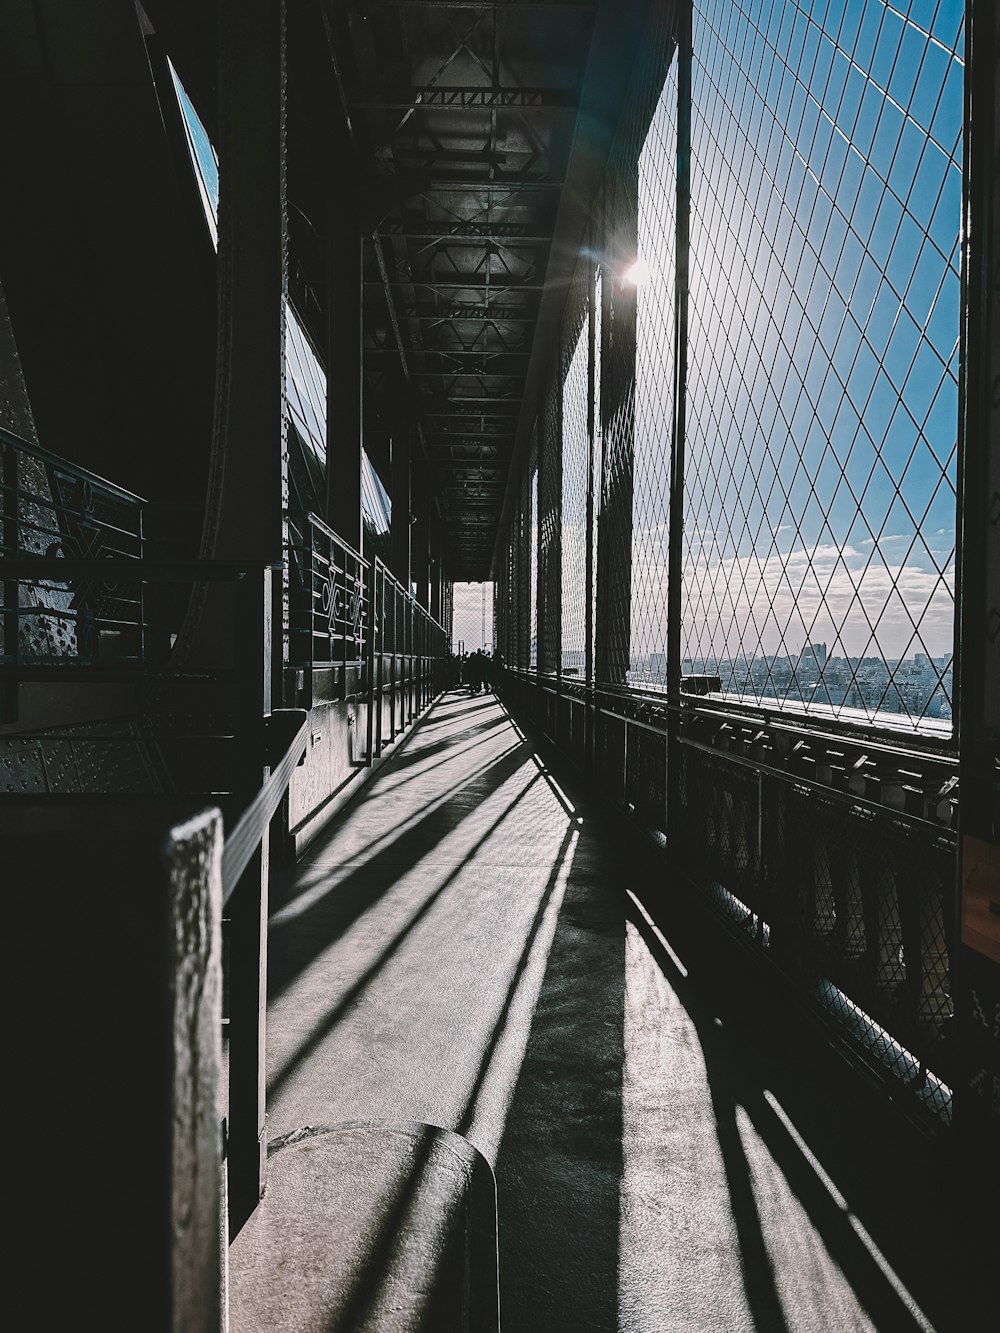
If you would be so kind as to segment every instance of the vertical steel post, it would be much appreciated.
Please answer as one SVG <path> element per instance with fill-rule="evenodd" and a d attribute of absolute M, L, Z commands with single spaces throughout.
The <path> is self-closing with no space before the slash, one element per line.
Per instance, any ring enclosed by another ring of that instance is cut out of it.
<path fill-rule="evenodd" d="M 430 530 L 431 537 L 430 588 L 430 596 L 429 609 L 432 619 L 440 623 L 441 617 L 443 567 L 443 552 L 442 523 L 440 515 L 436 511 L 436 507 L 432 506 Z"/>
<path fill-rule="evenodd" d="M 404 414 L 391 438 L 390 451 L 391 510 L 390 527 L 390 568 L 397 579 L 406 587 L 410 587 L 411 569 L 411 428 Z"/>
<path fill-rule="evenodd" d="M 287 499 L 287 426 L 284 414 L 284 302 L 286 289 L 285 114 L 285 7 L 281 0 L 219 0 L 218 143 L 221 185 L 218 252 L 219 334 L 212 501 L 206 523 L 206 549 L 219 558 L 245 560 L 258 568 L 237 587 L 228 605 L 234 642 L 232 701 L 238 750 L 234 795 L 248 802 L 268 773 L 265 720 L 272 703 L 272 568 L 284 559 L 283 522 Z M 229 1063 L 229 1165 L 231 1230 L 236 1231 L 263 1194 L 266 1169 L 265 1076 L 266 947 L 268 848 L 267 836 L 241 878 L 231 904 L 231 989 Z M 211 615 L 203 618 L 207 638 L 220 634 Z"/>
<path fill-rule="evenodd" d="M 956 623 L 956 719 L 959 731 L 960 774 L 958 911 L 961 944 L 954 964 L 959 1063 L 955 1089 L 955 1126 L 968 1153 L 967 1169 L 978 1170 L 977 1155 L 1000 1142 L 1000 1041 L 994 1016 L 1000 1011 L 1000 841 L 996 776 L 1000 762 L 1000 278 L 1000 209 L 997 154 L 1000 143 L 997 67 L 1000 56 L 1000 11 L 991 0 L 972 0 L 967 9 L 963 275 L 966 301 L 963 325 L 960 430 L 958 613 Z"/>
<path fill-rule="evenodd" d="M 543 401 L 543 411 L 538 440 L 538 542 L 537 661 L 539 674 L 557 675 L 560 667 L 561 607 L 561 480 L 562 468 L 561 445 L 561 369 L 560 342 L 557 341 L 556 352 Z"/>
<path fill-rule="evenodd" d="M 425 610 L 429 605 L 430 518 L 429 482 L 422 459 L 419 468 L 413 475 L 413 487 L 412 502 L 414 518 L 413 527 L 411 568 L 415 599 Z"/>
<path fill-rule="evenodd" d="M 375 665 L 375 621 L 374 614 L 376 595 L 376 581 L 377 561 L 373 559 L 367 571 L 365 586 L 367 603 L 365 656 L 367 680 L 366 757 L 366 766 L 371 767 L 374 755 Z"/>
<path fill-rule="evenodd" d="M 692 10 L 691 0 L 683 0 L 678 16 L 677 49 L 677 160 L 675 242 L 675 281 L 674 414 L 670 468 L 667 615 L 667 661 L 668 711 L 666 811 L 668 838 L 675 834 L 680 813 L 679 790 L 679 736 L 680 724 L 684 500 L 687 386 L 690 235 Z"/>
<path fill-rule="evenodd" d="M 3 495 L 2 533 L 3 554 L 12 561 L 20 554 L 19 518 L 20 502 L 18 457 L 14 448 L 4 444 L 0 449 L 0 465 L 2 469 Z M 5 579 L 3 583 L 3 650 L 9 666 L 16 667 L 19 659 L 20 631 L 20 585 L 16 579 Z M 13 675 L 3 682 L 3 707 L 0 720 L 7 722 L 17 721 L 17 680 Z"/>
<path fill-rule="evenodd" d="M 618 164 L 618 177 L 608 183 L 615 196 L 614 214 L 609 216 L 608 241 L 613 265 L 607 281 L 601 283 L 606 307 L 602 312 L 602 337 L 609 356 L 602 356 L 601 411 L 603 426 L 602 496 L 598 526 L 597 623 L 595 637 L 595 671 L 598 684 L 625 685 L 629 666 L 631 623 L 631 574 L 634 465 L 634 415 L 636 335 L 636 288 L 624 279 L 623 270 L 635 260 L 637 244 L 638 180 L 637 160 L 631 159 Z"/>
<path fill-rule="evenodd" d="M 375 586 L 376 598 L 373 614 L 375 618 L 377 656 L 376 727 L 375 754 L 381 756 L 383 745 L 383 732 L 385 653 L 385 569 L 381 562 L 376 559 L 375 566 L 376 573 Z"/>
<path fill-rule="evenodd" d="M 363 554 L 362 482 L 363 418 L 362 342 L 363 252 L 359 189 L 356 182 L 345 182 L 343 176 L 354 171 L 345 147 L 343 170 L 329 182 L 327 213 L 327 446 L 327 522 L 347 544 Z"/>
<path fill-rule="evenodd" d="M 598 265 L 592 262 L 589 270 L 587 304 L 588 372 L 587 451 L 588 455 L 587 470 L 585 555 L 585 679 L 588 684 L 593 682 L 594 660 L 594 637 L 593 614 L 594 574 L 593 562 L 594 552 L 595 485 L 594 464 L 595 433 L 597 426 L 595 406 L 596 374 L 596 322 L 595 301 L 597 290 Z"/>
<path fill-rule="evenodd" d="M 588 286 L 587 328 L 588 344 L 587 477 L 585 555 L 585 680 L 588 687 L 593 687 L 595 678 L 595 627 L 596 519 L 600 497 L 595 492 L 601 481 L 600 474 L 595 475 L 595 454 L 601 423 L 599 419 L 597 397 L 598 390 L 597 303 L 601 286 L 599 261 L 593 261 L 590 266 Z M 589 693 L 583 705 L 583 760 L 585 772 L 592 773 L 594 756 L 596 713 L 595 695 Z M 600 253 L 601 236 L 594 238 L 595 222 L 591 220 L 591 248 Z"/>

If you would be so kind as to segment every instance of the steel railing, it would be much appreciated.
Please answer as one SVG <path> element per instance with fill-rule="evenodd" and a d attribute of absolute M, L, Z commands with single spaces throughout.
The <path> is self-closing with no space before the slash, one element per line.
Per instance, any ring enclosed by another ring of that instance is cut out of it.
<path fill-rule="evenodd" d="M 728 928 L 782 973 L 871 1073 L 892 1088 L 904 1088 L 914 1112 L 942 1124 L 951 1120 L 950 1074 L 954 1011 L 951 974 L 957 944 L 953 908 L 959 801 L 954 758 L 932 748 L 908 749 L 868 736 L 813 729 L 788 718 L 728 712 L 695 693 L 672 706 L 662 694 L 602 689 L 530 671 L 507 670 L 500 692 L 517 714 L 535 725 L 594 779 L 603 794 L 672 857 L 670 862 Z M 678 769 L 673 785 L 667 781 L 671 752 Z"/>
<path fill-rule="evenodd" d="M 52 562 L 16 580 L 5 571 L 0 626 L 0 663 L 4 668 L 88 665 L 100 662 L 133 663 L 144 659 L 146 624 L 142 585 L 121 583 L 111 576 L 111 567 L 143 559 L 145 502 L 129 492 L 0 428 L 0 559 L 6 562 L 40 557 Z M 74 563 L 87 570 L 69 578 L 69 565 Z"/>

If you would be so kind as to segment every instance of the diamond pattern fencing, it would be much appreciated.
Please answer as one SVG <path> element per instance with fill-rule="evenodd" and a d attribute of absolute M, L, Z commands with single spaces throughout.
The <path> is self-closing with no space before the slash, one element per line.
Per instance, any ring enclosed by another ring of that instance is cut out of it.
<path fill-rule="evenodd" d="M 763 703 L 786 738 L 790 714 L 841 724 L 819 732 L 848 738 L 851 723 L 949 738 L 954 601 L 963 8 L 953 0 L 896 6 L 868 0 L 803 8 L 792 0 L 694 0 L 688 326 L 674 327 L 684 307 L 684 217 L 677 106 L 687 69 L 670 29 L 681 9 L 651 4 L 649 27 L 593 215 L 593 401 L 586 401 L 582 324 L 571 291 L 562 328 L 561 626 L 564 674 L 579 631 L 575 544 L 584 407 L 592 409 L 594 678 L 598 686 L 660 688 L 669 665 L 683 675 L 719 676 L 726 702 Z M 946 1120 L 950 1109 L 948 1078 L 955 859 L 954 832 L 921 815 L 919 782 L 899 804 L 879 780 L 860 798 L 833 761 L 802 782 L 758 756 L 757 739 L 708 750 L 691 721 L 718 716 L 718 692 L 702 707 L 688 694 L 675 732 L 644 701 L 634 723 L 605 708 L 593 714 L 594 775 L 601 789 L 665 842 L 704 896 L 834 1019 L 849 1043 Z M 537 440 L 524 472 L 510 536 L 523 569 L 520 612 L 535 663 L 540 508 Z M 671 475 L 680 425 L 686 424 L 679 661 L 668 664 L 667 583 Z"/>
<path fill-rule="evenodd" d="M 576 284 L 563 328 L 562 349 L 562 453 L 561 594 L 562 604 L 561 663 L 562 675 L 582 679 L 586 670 L 587 507 L 589 432 L 589 407 L 588 264 Z"/>
<path fill-rule="evenodd" d="M 677 58 L 674 52 L 638 160 L 638 230 L 636 267 L 626 278 L 636 287 L 636 384 L 633 452 L 633 479 L 630 683 L 666 686 L 667 601 L 670 467 L 675 397 L 675 321 L 677 110 Z"/>
<path fill-rule="evenodd" d="M 694 25 L 689 386 L 684 551 L 683 672 L 719 674 L 725 692 L 844 719 L 950 734 L 955 578 L 957 397 L 964 6 L 957 0 L 892 7 L 879 0 L 804 8 L 790 0 L 695 0 Z"/>
<path fill-rule="evenodd" d="M 537 467 L 532 467 L 529 486 L 528 538 L 529 566 L 528 665 L 536 668 L 538 664 L 538 473 Z"/>
<path fill-rule="evenodd" d="M 557 674 L 560 662 L 559 648 L 561 624 L 561 502 L 562 494 L 561 471 L 561 385 L 555 372 L 548 379 L 543 397 L 539 432 L 538 475 L 538 550 L 539 572 L 538 639 L 537 659 L 539 670 L 548 674 Z"/>
<path fill-rule="evenodd" d="M 592 499 L 590 561 L 591 601 L 589 610 L 591 645 L 596 643 L 598 564 L 598 537 L 601 521 L 603 463 L 604 454 L 601 404 L 603 275 L 602 266 L 598 263 L 594 265 L 591 299 L 593 306 L 593 355 L 592 388 L 593 399 L 591 407 L 593 424 L 592 437 L 591 487 Z M 593 676 L 594 665 L 592 660 L 590 672 Z"/>
<path fill-rule="evenodd" d="M 635 218 L 636 179 L 631 144 L 619 148 L 609 167 L 604 203 L 605 231 L 602 248 L 603 259 L 600 382 L 601 455 L 600 500 L 597 528 L 597 560 L 595 649 L 595 677 L 600 684 L 622 685 L 626 682 L 629 656 L 629 611 L 631 591 L 631 525 L 633 482 L 633 433 L 635 398 L 635 285 L 623 281 L 621 275 L 636 261 Z"/>
<path fill-rule="evenodd" d="M 529 545 L 531 536 L 530 517 L 530 481 L 527 468 L 522 476 L 518 490 L 518 502 L 513 533 L 515 578 L 512 603 L 515 620 L 512 650 L 509 661 L 522 669 L 530 664 L 529 646 L 533 631 L 531 617 L 532 599 L 531 584 L 533 565 L 531 549 Z"/>

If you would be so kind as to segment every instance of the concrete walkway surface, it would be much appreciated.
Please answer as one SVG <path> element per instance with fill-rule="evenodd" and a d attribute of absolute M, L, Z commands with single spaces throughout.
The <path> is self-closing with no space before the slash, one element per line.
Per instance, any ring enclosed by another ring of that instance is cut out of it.
<path fill-rule="evenodd" d="M 980 1313 L 942 1191 L 942 1150 L 896 1120 L 863 1083 L 847 1097 L 848 1070 L 756 978 L 739 949 L 708 926 L 650 849 L 592 808 L 571 776 L 522 732 L 494 695 L 445 694 L 318 845 L 280 882 L 272 900 L 268 1028 L 269 1140 L 357 1122 L 438 1126 L 467 1140 L 495 1171 L 499 1225 L 500 1319 L 504 1333 L 696 1333 L 848 1333 L 855 1330 L 979 1333 Z M 249 1315 L 251 1286 L 271 1280 L 240 1236 L 231 1250 L 237 1292 L 234 1333 L 264 1333 Z M 358 1329 L 328 1311 L 283 1328 Z M 326 1246 L 336 1246 L 319 1201 L 309 1215 Z"/>

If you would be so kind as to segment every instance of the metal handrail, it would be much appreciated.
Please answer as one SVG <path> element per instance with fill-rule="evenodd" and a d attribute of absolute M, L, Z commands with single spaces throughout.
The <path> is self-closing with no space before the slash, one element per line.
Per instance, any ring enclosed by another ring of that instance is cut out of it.
<path fill-rule="evenodd" d="M 270 717 L 274 720 L 286 720 L 290 723 L 297 721 L 298 725 L 281 758 L 241 816 L 226 839 L 223 848 L 221 870 L 223 907 L 227 904 L 236 888 L 240 878 L 261 842 L 272 818 L 287 790 L 294 770 L 302 761 L 306 751 L 309 728 L 308 713 L 302 709 L 274 710 Z"/>
<path fill-rule="evenodd" d="M 9 447 L 79 480 L 98 485 L 116 498 L 137 506 L 148 506 L 147 501 L 97 474 L 22 438 L 0 426 L 0 448 Z"/>
<path fill-rule="evenodd" d="M 0 578 L 15 580 L 42 578 L 64 581 L 68 577 L 153 583 L 235 581 L 263 569 L 281 569 L 280 563 L 253 563 L 212 560 L 172 561 L 158 561 L 145 558 L 97 560 L 25 555 L 12 559 L 0 558 Z"/>

